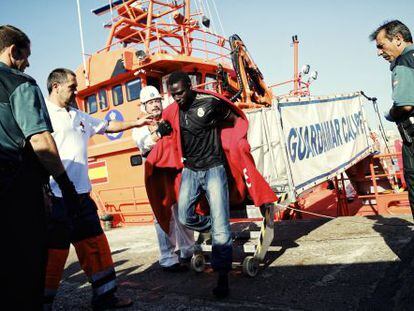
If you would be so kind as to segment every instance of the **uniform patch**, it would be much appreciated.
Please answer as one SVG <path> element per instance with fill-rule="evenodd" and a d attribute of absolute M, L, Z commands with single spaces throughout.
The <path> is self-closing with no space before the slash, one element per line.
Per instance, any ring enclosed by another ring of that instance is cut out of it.
<path fill-rule="evenodd" d="M 202 117 L 205 115 L 205 112 L 203 108 L 201 107 L 197 109 L 197 116 L 201 118 Z"/>
<path fill-rule="evenodd" d="M 396 81 L 393 81 L 393 86 L 396 86 L 397 85 L 399 81 L 398 80 L 394 80 Z"/>

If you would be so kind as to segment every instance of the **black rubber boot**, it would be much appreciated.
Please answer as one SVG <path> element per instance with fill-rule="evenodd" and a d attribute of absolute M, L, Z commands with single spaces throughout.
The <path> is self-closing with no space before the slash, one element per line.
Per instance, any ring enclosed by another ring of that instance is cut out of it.
<path fill-rule="evenodd" d="M 219 273 L 217 285 L 213 290 L 213 293 L 216 298 L 221 299 L 226 298 L 229 294 L 228 274 L 227 272 L 222 272 L 224 273 Z"/>

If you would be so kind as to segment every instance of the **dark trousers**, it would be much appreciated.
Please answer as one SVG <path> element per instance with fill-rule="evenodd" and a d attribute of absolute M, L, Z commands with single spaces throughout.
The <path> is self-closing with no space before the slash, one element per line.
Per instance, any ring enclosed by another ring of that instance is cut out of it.
<path fill-rule="evenodd" d="M 404 170 L 404 177 L 407 185 L 409 198 L 410 206 L 412 213 L 413 216 L 414 214 L 414 144 L 409 145 L 407 144 L 403 144 L 402 150 L 402 154 Z"/>
<path fill-rule="evenodd" d="M 43 297 L 46 261 L 47 257 L 45 212 L 43 194 L 39 173 L 26 166 L 20 173 L 8 172 L 0 176 L 0 203 L 1 211 L 0 240 L 1 251 L 0 262 L 0 279 L 3 284 L 0 299 L 2 305 L 11 304 L 13 310 L 41 310 Z"/>
<path fill-rule="evenodd" d="M 79 194 L 79 200 L 81 204 L 81 209 L 74 218 L 69 212 L 70 208 L 65 206 L 62 198 L 52 198 L 52 204 L 50 216 L 48 218 L 48 247 L 53 248 L 62 249 L 60 248 L 69 249 L 70 243 L 75 243 L 85 239 L 103 234 L 103 232 L 97 211 L 97 207 L 95 203 L 88 194 Z"/>
<path fill-rule="evenodd" d="M 71 207 L 65 205 L 63 199 L 59 198 L 52 198 L 51 214 L 48 220 L 48 244 L 49 252 L 46 277 L 45 302 L 45 306 L 52 304 L 57 292 L 68 255 L 70 244 L 74 245 L 81 267 L 87 275 L 88 279 L 92 285 L 93 293 L 93 303 L 101 301 L 116 291 L 116 277 L 110 249 L 107 239 L 101 228 L 96 205 L 94 201 L 90 198 L 89 194 L 80 194 L 79 198 L 81 205 L 80 211 L 74 215 L 70 212 Z"/>

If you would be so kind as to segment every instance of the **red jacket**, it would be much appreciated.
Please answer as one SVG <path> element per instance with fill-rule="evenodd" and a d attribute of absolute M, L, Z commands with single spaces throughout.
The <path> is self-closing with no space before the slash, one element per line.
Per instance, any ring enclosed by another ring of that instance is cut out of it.
<path fill-rule="evenodd" d="M 155 216 L 164 231 L 169 233 L 169 223 L 171 215 L 171 206 L 178 201 L 179 188 L 181 179 L 181 171 L 183 167 L 179 120 L 179 105 L 175 102 L 163 111 L 162 118 L 171 123 L 173 130 L 171 135 L 163 137 L 154 147 L 149 154 L 145 163 L 145 183 L 148 197 Z M 230 205 L 237 205 L 242 204 L 248 193 L 257 207 L 267 203 L 275 202 L 278 198 L 256 168 L 253 157 L 250 152 L 250 146 L 247 140 L 248 120 L 242 111 L 226 98 L 218 94 L 201 90 L 195 90 L 198 92 L 213 95 L 229 105 L 233 112 L 239 116 L 233 126 L 224 128 L 220 130 L 222 146 L 228 163 L 227 171 L 229 187 Z M 204 203 L 196 209 L 200 213 L 206 213 L 206 207 Z"/>

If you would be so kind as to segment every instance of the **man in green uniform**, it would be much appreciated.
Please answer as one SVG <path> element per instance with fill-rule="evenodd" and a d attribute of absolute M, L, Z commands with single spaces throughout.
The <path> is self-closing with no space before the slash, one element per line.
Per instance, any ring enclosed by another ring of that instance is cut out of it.
<path fill-rule="evenodd" d="M 385 60 L 391 63 L 390 68 L 392 72 L 392 93 L 393 105 L 388 114 L 385 116 L 387 120 L 398 123 L 397 124 L 403 140 L 403 146 L 402 151 L 404 170 L 404 175 L 408 188 L 409 198 L 411 210 L 414 216 L 414 47 L 411 33 L 407 26 L 397 20 L 393 20 L 379 27 L 370 35 L 370 39 L 376 42 L 378 52 L 378 56 L 382 56 Z"/>
<path fill-rule="evenodd" d="M 34 79 L 22 73 L 29 65 L 28 58 L 30 54 L 30 40 L 22 31 L 10 25 L 1 25 L 0 30 L 0 202 L 2 222 L 0 229 L 0 243 L 2 250 L 0 258 L 0 279 L 3 285 L 0 296 L 3 304 L 7 301 L 16 310 L 41 310 L 43 296 L 47 249 L 46 242 L 45 208 L 43 197 L 43 185 L 48 182 L 48 174 L 55 176 L 67 201 L 79 206 L 73 185 L 69 180 L 61 162 L 55 143 L 51 135 L 52 128 L 41 92 Z"/>

